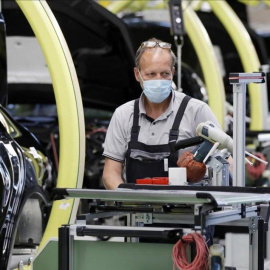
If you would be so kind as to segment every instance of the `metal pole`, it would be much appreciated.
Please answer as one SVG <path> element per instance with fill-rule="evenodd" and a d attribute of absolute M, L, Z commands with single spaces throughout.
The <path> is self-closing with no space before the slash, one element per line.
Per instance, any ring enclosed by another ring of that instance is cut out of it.
<path fill-rule="evenodd" d="M 58 242 L 58 270 L 73 270 L 73 260 L 72 239 L 70 235 L 70 226 L 68 225 L 64 225 L 59 228 L 58 233 L 59 231 Z"/>
<path fill-rule="evenodd" d="M 170 22 L 171 20 L 171 33 L 174 37 L 175 43 L 177 50 L 177 55 L 178 73 L 177 71 L 178 79 L 178 83 L 177 87 L 179 92 L 183 91 L 181 89 L 181 62 L 182 52 L 183 40 L 183 36 L 185 33 L 183 16 L 181 0 L 169 0 Z M 179 38 L 180 42 L 177 42 Z"/>
<path fill-rule="evenodd" d="M 178 44 L 177 48 L 177 52 L 178 68 L 178 91 L 182 91 L 181 88 L 181 65 L 182 49 L 182 45 L 180 44 Z"/>
<path fill-rule="evenodd" d="M 264 264 L 265 246 L 265 224 L 263 219 L 259 219 L 258 222 L 258 269 L 260 270 L 264 270 Z"/>
<path fill-rule="evenodd" d="M 233 105 L 234 109 L 233 122 L 233 162 L 234 160 L 233 169 L 233 186 L 245 186 L 245 141 L 246 125 L 245 121 L 246 111 L 246 83 L 233 84 Z"/>
<path fill-rule="evenodd" d="M 250 219 L 249 228 L 249 270 L 263 270 L 263 268 L 259 268 L 258 251 L 258 245 L 261 245 L 261 243 L 258 243 L 259 236 L 258 231 L 258 217 L 254 217 Z"/>
<path fill-rule="evenodd" d="M 183 37 L 184 36 L 176 36 L 175 34 L 174 38 L 176 47 L 177 47 L 177 62 L 178 68 L 177 72 L 178 80 L 177 85 L 177 90 L 180 92 L 182 92 L 181 85 L 181 77 L 182 71 L 181 73 L 182 59 L 182 47 L 184 42 Z"/>
<path fill-rule="evenodd" d="M 263 124 L 263 129 L 269 130 L 270 126 L 270 124 L 268 120 L 268 115 L 269 111 L 268 104 L 268 96 L 267 75 L 270 71 L 270 66 L 267 64 L 260 66 L 260 71 L 264 72 L 265 74 L 265 83 L 263 84 L 261 84 L 261 98 L 262 114 L 263 120 L 262 118 Z"/>

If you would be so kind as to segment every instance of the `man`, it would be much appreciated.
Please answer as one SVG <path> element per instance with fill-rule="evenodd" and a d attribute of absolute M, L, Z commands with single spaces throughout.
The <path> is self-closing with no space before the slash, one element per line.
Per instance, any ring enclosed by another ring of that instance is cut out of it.
<path fill-rule="evenodd" d="M 168 159 L 169 167 L 176 167 L 176 162 L 178 158 L 178 153 L 170 153 L 169 141 L 186 139 L 196 136 L 196 128 L 198 124 L 209 120 L 218 125 L 217 120 L 207 104 L 195 99 L 191 99 L 182 93 L 172 90 L 172 81 L 175 70 L 174 66 L 176 58 L 171 49 L 171 44 L 152 38 L 147 41 L 142 43 L 136 54 L 134 73 L 137 81 L 141 84 L 143 91 L 138 101 L 131 101 L 117 108 L 112 118 L 107 132 L 103 154 L 106 158 L 103 174 L 103 182 L 106 189 L 116 189 L 122 182 L 135 183 L 138 178 L 167 176 L 167 172 L 164 169 L 164 160 Z"/>

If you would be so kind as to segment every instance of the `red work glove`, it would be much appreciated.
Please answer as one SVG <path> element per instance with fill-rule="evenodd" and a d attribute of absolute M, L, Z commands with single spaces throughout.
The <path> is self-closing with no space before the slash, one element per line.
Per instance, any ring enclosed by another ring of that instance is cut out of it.
<path fill-rule="evenodd" d="M 193 154 L 190 152 L 185 152 L 178 158 L 177 165 L 179 167 L 186 167 L 187 171 L 187 179 L 191 182 L 198 182 L 203 179 L 204 176 L 206 172 L 206 166 L 204 163 L 198 162 L 193 159 Z"/>

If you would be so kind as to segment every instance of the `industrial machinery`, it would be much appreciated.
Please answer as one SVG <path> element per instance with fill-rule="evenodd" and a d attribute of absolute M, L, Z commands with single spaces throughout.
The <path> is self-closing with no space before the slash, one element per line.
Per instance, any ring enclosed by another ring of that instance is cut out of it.
<path fill-rule="evenodd" d="M 130 269 L 144 269 L 144 267 L 159 269 L 172 267 L 173 263 L 171 257 L 173 244 L 156 244 L 155 239 L 162 239 L 179 240 L 185 232 L 185 227 L 205 234 L 208 226 L 229 222 L 228 226 L 235 226 L 239 223 L 250 228 L 250 269 L 262 269 L 263 259 L 262 245 L 264 230 L 268 220 L 268 215 L 264 216 L 264 212 L 269 213 L 268 205 L 262 206 L 270 201 L 269 194 L 263 194 L 266 190 L 255 190 L 251 188 L 230 188 L 210 187 L 202 189 L 201 187 L 184 187 L 137 186 L 124 184 L 114 191 L 107 191 L 66 189 L 54 190 L 61 197 L 78 197 L 84 199 L 94 199 L 97 203 L 92 205 L 93 212 L 82 217 L 73 225 L 63 225 L 59 230 L 59 244 L 52 239 L 35 260 L 33 266 L 43 270 L 42 261 L 52 252 L 59 250 L 59 269 L 83 269 L 88 264 L 91 257 L 91 267 L 104 268 L 111 264 L 116 269 L 125 269 L 128 263 Z M 89 225 L 93 218 L 120 215 L 128 215 L 127 227 Z M 135 241 L 127 242 L 101 242 L 86 236 L 135 237 Z M 56 267 L 57 259 L 55 255 L 49 262 L 51 268 Z M 151 243 L 137 242 L 136 238 L 142 239 L 146 237 L 152 239 Z M 105 260 L 99 259 L 100 253 L 108 259 Z M 130 263 L 132 258 L 136 258 L 136 264 Z M 140 224 L 151 226 L 141 228 Z M 85 252 L 89 255 L 84 256 Z"/>
<path fill-rule="evenodd" d="M 60 249 L 59 261 L 61 269 L 77 269 L 74 265 L 87 266 L 87 261 L 79 255 L 85 253 L 77 251 L 96 249 L 98 254 L 92 253 L 95 258 L 101 251 L 96 247 L 112 249 L 109 243 L 79 241 L 88 236 L 117 236 L 142 238 L 146 237 L 180 239 L 184 229 L 195 229 L 205 234 L 206 227 L 233 221 L 232 227 L 241 221 L 250 231 L 250 269 L 259 269 L 263 266 L 262 250 L 257 245 L 262 240 L 268 220 L 268 210 L 269 198 L 267 189 L 241 189 L 227 188 L 219 189 L 212 186 L 229 186 L 229 178 L 227 158 L 228 152 L 211 148 L 209 156 L 204 160 L 214 173 L 210 174 L 210 181 L 206 180 L 203 187 L 182 187 L 175 191 L 172 187 L 157 191 L 138 191 L 129 186 L 123 186 L 114 192 L 91 190 L 81 190 L 83 175 L 88 181 L 83 184 L 88 188 L 101 187 L 91 182 L 95 175 L 100 175 L 102 164 L 101 152 L 108 122 L 95 122 L 96 127 L 89 125 L 85 132 L 79 84 L 82 92 L 85 107 L 97 104 L 111 110 L 122 103 L 139 95 L 140 89 L 133 78 L 132 70 L 127 68 L 132 65 L 134 53 L 130 35 L 132 26 L 128 29 L 121 20 L 97 4 L 86 1 L 70 1 L 63 3 L 50 1 L 48 6 L 44 1 L 18 1 L 19 5 L 25 14 L 33 30 L 27 25 L 28 36 L 36 35 L 42 48 L 51 76 L 59 116 L 54 124 L 59 125 L 59 130 L 53 133 L 56 146 L 51 148 L 55 152 L 53 155 L 54 165 L 59 164 L 57 182 L 51 176 L 52 172 L 49 161 L 41 148 L 34 143 L 34 137 L 26 132 L 32 141 L 24 147 L 22 140 L 8 133 L 3 134 L 2 153 L 10 153 L 5 163 L 1 163 L 3 175 L 8 176 L 7 168 L 12 167 L 8 173 L 16 175 L 17 161 L 21 169 L 21 175 L 26 174 L 26 183 L 38 182 L 45 189 L 51 189 L 52 183 L 58 187 L 53 193 L 68 200 L 58 200 L 53 203 L 52 214 L 45 234 L 33 265 L 34 269 L 55 269 L 57 265 L 57 242 L 52 239 L 58 236 L 57 227 L 62 226 L 59 237 L 60 247 L 69 246 L 64 250 Z M 204 64 L 203 68 L 206 84 L 219 92 L 210 91 L 212 106 L 216 96 L 220 106 L 217 110 L 219 119 L 223 122 L 224 104 L 223 90 L 217 70 L 212 71 L 217 75 L 212 81 L 206 71 L 208 67 L 215 70 L 215 61 L 208 65 Z M 94 227 L 89 224 L 93 219 L 113 216 L 117 214 L 126 215 L 130 228 L 110 228 Z M 181 81 L 182 85 L 188 85 L 191 80 L 197 85 L 190 91 L 195 97 L 206 100 L 201 82 L 191 68 L 181 62 L 182 74 L 187 74 L 187 78 Z M 27 83 L 21 85 L 25 91 L 24 102 L 33 97 L 31 87 L 39 89 L 44 101 L 53 100 L 51 82 L 47 82 L 45 87 L 51 94 L 47 96 L 45 90 Z M 159 249 L 161 260 L 156 260 L 157 268 L 163 269 L 173 264 L 170 258 L 171 245 Z M 87 199 L 87 207 L 90 200 L 90 214 L 79 216 L 76 221 L 78 201 L 73 198 Z M 139 228 L 132 225 L 165 223 L 181 228 L 158 229 Z M 12 198 L 8 180 L 3 185 L 3 206 L 7 207 L 7 200 Z M 6 16 L 12 26 L 12 14 L 19 8 L 10 3 L 5 6 Z M 10 83 L 11 93 L 11 101 L 15 103 L 19 101 L 17 85 L 14 81 Z M 63 31 L 71 51 L 70 55 L 63 37 L 49 7 L 53 10 L 59 24 L 63 26 Z M 3 109 L 4 117 L 11 126 L 15 130 L 25 130 L 17 125 Z M 206 126 L 215 133 L 215 128 L 207 123 L 198 128 L 198 135 L 202 137 Z M 35 122 L 21 116 L 18 120 L 29 126 Z M 86 170 L 83 174 L 84 164 L 85 136 L 87 140 Z M 3 260 L 7 264 L 10 250 L 6 249 Z M 187 9 L 186 16 L 192 22 L 191 17 L 192 11 Z M 189 28 L 188 30 L 193 39 L 197 32 Z M 0 99 L 6 102 L 6 93 L 2 93 Z M 111 68 L 110 63 L 114 63 L 114 74 L 110 73 Z M 23 164 L 28 165 L 32 163 L 34 168 L 30 166 L 23 170 Z M 126 243 L 121 243 L 118 247 L 122 250 Z M 42 195 L 46 206 L 51 205 Z M 228 147 L 231 153 L 231 144 L 227 143 L 224 147 Z M 70 28 L 74 28 L 76 37 L 71 33 Z M 166 260 L 162 255 L 165 249 L 167 253 Z M 242 152 L 238 160 L 245 160 Z M 120 260 L 112 252 L 112 259 Z M 236 177 L 240 181 L 236 186 L 243 180 L 243 176 Z M 20 187 L 29 187 L 20 181 Z M 158 250 L 157 245 L 152 245 L 153 250 Z M 50 177 L 41 180 L 47 173 Z M 27 244 L 32 244 L 30 236 Z M 22 44 L 17 40 L 16 47 Z M 13 214 L 18 217 L 19 210 Z M 72 64 L 72 57 L 75 62 L 74 68 Z M 199 58 L 204 56 L 201 50 Z M 79 81 L 77 81 L 75 68 L 77 72 Z M 97 263 L 97 267 L 106 267 Z M 216 139 L 214 148 L 219 143 Z M 92 8 L 85 9 L 86 4 Z M 20 19 L 22 14 L 16 13 Z M 50 46 L 57 49 L 51 51 Z M 12 246 L 12 240 L 7 246 Z M 126 267 L 125 261 L 121 267 Z M 16 31 L 12 29 L 14 36 Z M 145 244 L 139 243 L 140 247 Z M 50 255 L 51 261 L 47 260 Z"/>
<path fill-rule="evenodd" d="M 1 250 L 0 269 L 12 269 L 23 263 L 24 255 L 32 256 L 36 251 L 41 241 L 50 216 L 52 205 L 50 193 L 52 189 L 56 184 L 56 168 L 44 146 L 38 140 L 30 131 L 20 124 L 7 112 L 6 108 L 8 104 L 7 75 L 6 28 L 5 21 L 1 14 L 1 84 L 0 129 L 1 136 L 0 140 L 1 164 L 1 182 L 0 186 L 1 198 L 1 208 L 0 223 L 1 235 L 0 246 Z M 58 108 L 60 132 L 66 126 L 72 130 L 68 134 L 67 140 L 61 136 L 60 144 L 65 143 L 65 139 L 69 142 L 61 156 L 59 163 L 58 178 L 64 177 L 66 185 L 69 182 L 62 172 L 62 161 L 68 158 L 67 165 L 70 161 L 70 170 L 69 177 L 73 175 L 72 181 L 77 181 L 80 167 L 84 165 L 83 161 L 78 167 L 72 158 L 74 154 L 78 163 L 81 155 L 76 155 L 81 149 L 80 145 L 85 141 L 79 140 L 80 136 L 78 136 L 79 130 L 71 127 L 74 126 L 78 127 L 78 116 L 70 107 L 80 109 L 80 103 L 75 99 L 76 95 L 75 89 L 76 85 L 76 81 L 71 79 L 73 75 L 70 74 L 71 68 L 67 70 L 68 64 L 62 61 L 62 67 L 57 66 L 61 57 L 67 61 L 69 56 L 63 56 L 64 52 L 64 45 L 60 46 L 59 34 L 58 32 L 57 42 L 52 41 L 55 49 L 56 44 L 61 48 L 58 52 L 48 49 L 48 58 L 53 59 L 54 63 L 52 69 L 49 62 L 50 70 L 56 69 L 58 73 L 55 75 L 60 81 L 56 83 L 55 87 L 59 90 L 64 87 L 65 91 L 65 96 L 69 102 L 65 101 L 64 109 Z M 53 39 L 52 30 L 47 28 L 50 24 L 44 20 L 46 4 L 42 5 L 38 1 L 26 3 L 25 9 L 23 1 L 18 1 L 27 16 L 28 8 L 31 8 L 31 15 L 37 26 L 34 31 L 39 32 L 38 28 L 42 29 L 42 36 L 39 43 L 45 42 L 47 46 L 49 41 Z M 66 116 L 71 114 L 65 125 L 61 119 L 61 112 Z M 70 151 L 70 156 L 65 158 L 65 151 Z M 73 201 L 71 199 L 69 209 L 72 210 Z M 19 49 L 22 44 L 19 42 L 15 42 Z M 46 39 L 46 28 L 48 31 L 49 39 Z M 70 214 L 69 210 L 64 209 L 65 214 Z M 80 126 L 84 127 L 83 122 Z M 44 23 L 48 25 L 45 28 Z M 52 56 L 55 52 L 56 56 Z M 39 12 L 41 13 L 34 17 Z"/>
<path fill-rule="evenodd" d="M 0 80 L 1 86 L 0 125 L 0 179 L 1 177 L 0 190 L 1 203 L 0 226 L 1 235 L 0 246 L 1 251 L 0 262 L 0 269 L 7 269 L 8 265 L 11 266 L 11 256 L 13 249 L 18 254 L 22 254 L 24 249 L 31 250 L 35 250 L 41 240 L 48 218 L 51 206 L 51 198 L 48 191 L 53 186 L 54 174 L 53 165 L 45 149 L 33 134 L 23 126 L 18 123 L 8 112 L 6 108 L 8 96 L 7 92 L 6 33 L 6 27 L 4 19 L 1 12 L 1 29 L 0 33 L 1 45 L 1 56 L 0 60 L 1 72 Z M 31 214 L 28 210 L 31 209 Z M 33 217 L 32 221 L 30 217 Z"/>
<path fill-rule="evenodd" d="M 187 231 L 194 231 L 205 236 L 207 243 L 213 236 L 212 225 L 218 226 L 223 225 L 232 227 L 243 226 L 248 228 L 249 234 L 249 269 L 255 270 L 264 268 L 264 235 L 268 226 L 270 197 L 268 188 L 247 188 L 243 186 L 244 173 L 243 166 L 245 155 L 243 151 L 245 140 L 235 146 L 230 137 L 210 123 L 201 123 L 197 129 L 198 135 L 207 141 L 216 144 L 214 150 L 211 145 L 208 149 L 210 153 L 209 160 L 214 159 L 209 165 L 214 167 L 219 159 L 214 155 L 219 143 L 222 148 L 227 148 L 235 154 L 238 158 L 234 174 L 233 186 L 228 185 L 228 181 L 223 181 L 224 175 L 215 178 L 215 183 L 219 186 L 201 185 L 166 186 L 121 184 L 115 191 L 60 188 L 54 190 L 55 199 L 60 200 L 64 204 L 67 198 L 91 199 L 90 212 L 77 217 L 76 223 L 68 225 L 63 224 L 59 230 L 59 238 L 58 243 L 52 238 L 46 246 L 38 255 L 33 263 L 33 267 L 43 268 L 43 262 L 48 255 L 54 257 L 49 263 L 50 268 L 57 268 L 57 260 L 59 269 L 66 269 L 70 270 L 86 267 L 91 256 L 91 266 L 97 268 L 105 268 L 111 265 L 117 269 L 125 269 L 129 262 L 129 269 L 146 268 L 164 269 L 171 267 L 177 263 L 170 258 L 173 248 L 172 243 L 182 240 Z M 265 75 L 261 73 L 245 74 L 230 74 L 230 82 L 234 85 L 235 105 L 239 112 L 243 108 L 238 105 L 246 102 L 244 96 L 246 89 L 246 84 L 251 82 L 262 83 Z M 126 226 L 112 226 L 90 225 L 94 219 L 108 217 L 117 215 L 126 216 Z M 99 241 L 93 237 L 102 237 L 122 237 L 122 241 L 113 242 Z M 221 260 L 215 260 L 215 265 L 222 267 Z M 130 257 L 136 258 L 136 264 L 130 263 Z M 108 259 L 100 260 L 100 253 Z M 236 112 L 235 116 L 240 122 L 240 117 Z M 238 132 L 242 136 L 242 131 L 240 126 Z M 157 239 L 166 240 L 162 244 Z M 205 162 L 207 163 L 208 158 L 205 154 Z M 58 249 L 58 260 L 55 254 Z M 235 269 L 230 266 L 224 269 Z M 86 257 L 84 252 L 90 255 Z M 237 140 L 238 136 L 233 139 Z"/>

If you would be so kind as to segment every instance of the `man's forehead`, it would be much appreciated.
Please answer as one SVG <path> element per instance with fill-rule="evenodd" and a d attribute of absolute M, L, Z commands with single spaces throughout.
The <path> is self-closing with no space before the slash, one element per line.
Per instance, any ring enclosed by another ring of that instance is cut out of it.
<path fill-rule="evenodd" d="M 170 60 L 171 56 L 169 50 L 160 48 L 158 47 L 154 47 L 156 48 L 147 48 L 142 54 L 142 58 L 150 58 L 158 56 L 165 57 L 169 58 Z"/>
<path fill-rule="evenodd" d="M 171 66 L 172 60 L 172 58 L 169 51 L 164 49 L 158 48 L 147 48 L 143 53 L 140 60 L 140 64 L 142 65 L 146 65 L 152 63 L 159 63 L 164 65 L 165 64 Z"/>

